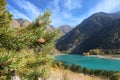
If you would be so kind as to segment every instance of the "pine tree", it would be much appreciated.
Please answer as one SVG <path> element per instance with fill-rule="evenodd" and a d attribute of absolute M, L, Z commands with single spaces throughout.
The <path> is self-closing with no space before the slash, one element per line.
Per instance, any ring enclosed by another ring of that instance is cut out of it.
<path fill-rule="evenodd" d="M 0 0 L 0 29 L 3 29 L 0 31 L 0 34 L 2 30 L 2 32 L 7 32 L 8 29 L 6 28 L 9 28 L 9 24 L 11 20 L 11 16 L 12 17 L 8 11 L 6 9 L 6 2 L 4 0 Z"/>
<path fill-rule="evenodd" d="M 11 30 L 9 26 L 10 20 L 11 20 L 11 16 L 9 12 L 5 9 L 6 3 L 5 4 L 4 0 L 0 0 L 0 5 L 3 5 L 1 6 L 0 7 L 0 44 L 0 79 L 3 80 L 8 80 L 12 77 L 11 76 L 19 75 L 22 79 L 35 80 L 35 78 L 41 77 L 44 78 L 47 74 L 47 66 L 51 64 L 53 60 L 51 56 L 49 54 L 52 49 L 54 46 L 55 41 L 57 37 L 56 34 L 58 34 L 58 31 L 54 31 L 50 32 L 47 31 L 45 26 L 49 25 L 50 21 L 50 12 L 47 10 L 41 15 L 38 16 L 35 21 L 34 21 L 29 25 L 23 28 Z M 26 51 L 26 48 L 29 48 L 28 51 Z"/>
<path fill-rule="evenodd" d="M 57 38 L 56 33 L 57 35 L 58 31 L 49 32 L 47 31 L 45 26 L 49 24 L 50 22 L 50 18 L 49 20 L 50 14 L 48 11 L 44 11 L 46 12 L 42 15 L 38 16 L 34 22 L 27 27 L 25 29 L 25 33 L 24 30 L 20 31 L 21 32 L 28 35 L 27 36 L 29 35 L 31 37 L 29 37 L 24 40 L 24 38 L 26 37 L 22 38 L 19 39 L 23 39 L 22 43 L 23 42 L 27 44 L 25 45 L 35 50 L 35 54 L 34 52 L 35 56 L 34 54 L 31 59 L 30 57 L 28 60 L 29 64 L 28 62 L 27 64 L 24 68 L 24 69 L 21 74 L 24 74 L 25 77 L 25 74 L 27 79 L 28 77 L 28 80 L 30 79 L 34 78 L 33 79 L 37 77 L 41 77 L 44 78 L 47 74 L 48 71 L 47 70 L 46 71 L 47 67 L 46 65 L 50 65 L 51 64 L 53 59 L 51 58 L 49 54 L 53 47 L 54 47 L 55 39 Z M 18 38 L 21 36 L 18 34 L 19 35 Z M 28 72 L 26 73 L 23 72 Z M 32 78 L 31 77 L 32 75 Z"/>

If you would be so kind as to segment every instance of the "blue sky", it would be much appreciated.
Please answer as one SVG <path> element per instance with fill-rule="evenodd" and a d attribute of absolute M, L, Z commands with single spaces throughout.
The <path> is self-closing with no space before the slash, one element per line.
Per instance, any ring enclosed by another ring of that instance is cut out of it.
<path fill-rule="evenodd" d="M 86 18 L 93 14 L 94 13 L 99 12 L 103 12 L 110 13 L 120 11 L 120 0 L 6 0 L 7 4 L 7 8 L 13 16 L 13 18 L 20 18 L 27 19 L 31 21 L 33 21 L 37 15 L 41 14 L 47 9 L 49 9 L 52 13 L 51 18 L 52 22 L 51 25 L 55 26 L 53 27 L 58 27 L 58 26 L 66 24 L 71 26 L 75 26 L 80 23 Z"/>

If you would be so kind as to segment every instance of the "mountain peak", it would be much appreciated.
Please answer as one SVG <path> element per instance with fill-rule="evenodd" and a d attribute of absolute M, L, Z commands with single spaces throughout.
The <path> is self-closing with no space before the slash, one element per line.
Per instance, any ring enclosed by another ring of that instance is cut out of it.
<path fill-rule="evenodd" d="M 100 31 L 104 29 L 102 28 L 105 28 L 111 25 L 112 25 L 116 24 L 114 22 L 116 19 L 120 19 L 120 14 L 115 13 L 115 14 L 100 12 L 98 13 L 96 13 L 92 15 L 86 19 L 80 24 L 78 25 L 72 30 L 68 33 L 62 37 L 60 39 L 57 43 L 56 46 L 57 49 L 61 51 L 67 51 L 69 52 L 74 51 L 72 52 L 77 51 L 75 52 L 80 53 L 81 48 L 80 47 L 83 42 L 95 34 L 96 34 Z M 119 23 L 119 21 L 117 20 L 118 22 L 116 23 Z M 93 37 L 91 40 L 94 39 Z M 93 46 L 95 44 L 94 42 Z M 111 29 L 113 29 L 112 27 Z"/>
<path fill-rule="evenodd" d="M 66 35 L 64 34 L 68 33 L 71 29 L 72 31 L 72 27 L 68 25 L 62 25 L 57 28 L 61 31 L 62 35 Z"/>

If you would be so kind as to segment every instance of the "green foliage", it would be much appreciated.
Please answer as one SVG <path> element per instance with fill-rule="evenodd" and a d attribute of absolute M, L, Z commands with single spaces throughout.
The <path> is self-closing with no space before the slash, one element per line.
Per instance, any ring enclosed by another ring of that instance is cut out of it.
<path fill-rule="evenodd" d="M 44 79 L 44 78 L 48 76 L 49 72 L 46 68 L 48 67 L 45 66 L 41 66 L 41 67 L 33 69 L 31 69 L 25 68 L 23 73 L 23 70 L 21 74 L 20 72 L 20 75 L 22 79 L 23 80 L 35 80 L 36 78 L 40 78 L 39 77 Z M 26 72 L 25 73 L 25 71 L 26 71 Z"/>
<path fill-rule="evenodd" d="M 114 73 L 110 79 L 113 80 L 120 80 L 120 73 L 115 73 L 115 75 Z"/>
<path fill-rule="evenodd" d="M 72 71 L 76 71 L 76 65 L 74 64 L 72 64 L 70 68 Z"/>
<path fill-rule="evenodd" d="M 90 70 L 88 68 L 84 67 L 83 69 L 83 73 L 86 74 L 90 74 Z"/>
<path fill-rule="evenodd" d="M 26 60 L 27 54 L 21 53 L 14 53 L 13 51 L 5 52 L 5 50 L 1 50 L 0 53 L 0 78 L 1 80 L 4 76 L 5 80 L 10 78 L 10 75 L 11 77 L 13 73 L 11 72 L 12 70 L 16 70 L 16 72 L 20 70 L 20 69 L 26 65 Z"/>
<path fill-rule="evenodd" d="M 68 65 L 61 62 L 54 62 L 53 65 L 54 68 L 60 68 L 65 69 L 69 69 L 69 66 Z"/>
<path fill-rule="evenodd" d="M 63 64 L 64 68 L 65 69 L 69 69 L 69 66 L 67 64 Z"/>
<path fill-rule="evenodd" d="M 61 62 L 54 62 L 53 67 L 56 68 L 68 69 L 74 72 L 81 73 L 82 71 L 82 67 L 79 65 L 72 64 L 71 66 L 68 65 Z"/>
<path fill-rule="evenodd" d="M 105 76 L 105 71 L 103 70 L 95 70 L 94 73 L 96 76 L 100 76 L 104 74 Z M 92 73 L 91 71 L 90 73 Z"/>
<path fill-rule="evenodd" d="M 53 59 L 49 54 L 51 51 L 54 45 L 55 41 L 57 37 L 57 31 L 53 31 L 51 32 L 46 30 L 46 26 L 49 25 L 50 21 L 50 12 L 47 10 L 41 15 L 38 16 L 35 21 L 34 21 L 29 25 L 19 29 L 10 29 L 9 24 L 11 19 L 11 15 L 9 13 L 5 8 L 6 4 L 4 1 L 5 0 L 0 0 L 0 22 L 0 44 L 0 79 L 5 80 L 7 80 L 11 78 L 11 76 L 19 75 L 23 80 L 27 80 L 25 79 L 31 80 L 32 78 L 34 79 L 37 75 L 37 77 L 41 77 L 43 78 L 47 76 L 47 72 L 48 72 L 46 67 L 49 65 L 51 65 L 53 61 Z M 44 43 L 42 43 L 38 41 L 41 37 L 42 38 L 45 40 Z M 38 50 L 37 51 L 37 52 L 34 51 Z M 27 47 L 27 51 L 26 49 Z"/>
<path fill-rule="evenodd" d="M 0 29 L 0 34 L 3 33 L 4 33 L 8 32 L 9 24 L 11 20 L 11 15 L 10 14 L 6 9 L 6 2 L 4 0 L 0 0 L 0 27 L 1 31 Z"/>
<path fill-rule="evenodd" d="M 56 64 L 59 68 L 63 68 L 63 63 L 61 62 L 57 62 Z"/>
<path fill-rule="evenodd" d="M 24 76 L 23 77 L 23 79 L 25 75 L 26 77 L 27 78 L 28 76 L 28 80 L 31 79 L 32 76 L 34 76 L 33 78 L 37 76 L 37 77 L 41 77 L 43 78 L 47 76 L 47 68 L 40 69 L 39 67 L 44 66 L 51 65 L 51 64 L 53 60 L 53 58 L 48 54 L 50 53 L 52 48 L 53 48 L 55 40 L 57 37 L 56 38 L 57 31 L 50 32 L 46 31 L 45 26 L 48 25 L 48 24 L 50 21 L 46 19 L 50 19 L 47 17 L 51 16 L 48 14 L 48 11 L 46 12 L 42 15 L 38 16 L 38 18 L 36 18 L 35 22 L 34 22 L 27 27 L 26 27 L 23 29 L 18 30 L 18 32 L 21 32 L 15 35 L 16 36 L 17 36 L 19 42 L 20 40 L 20 43 L 24 43 L 22 48 L 25 48 L 26 46 L 33 50 L 34 50 L 33 55 L 29 58 L 27 60 L 27 65 L 26 65 L 24 70 L 23 68 L 23 71 L 21 71 L 20 75 Z M 42 43 L 38 42 L 39 37 L 40 38 L 44 38 L 45 39 L 45 43 Z M 26 71 L 26 67 L 28 70 L 35 69 L 37 70 L 33 71 L 35 70 L 30 71 Z M 38 24 L 39 19 L 40 20 L 43 22 L 40 24 Z M 27 74 L 23 72 L 26 72 L 24 71 L 29 72 Z M 23 73 L 24 75 L 22 75 Z"/>
<path fill-rule="evenodd" d="M 94 74 L 95 71 L 91 69 L 89 74 L 91 75 L 95 75 Z"/>
<path fill-rule="evenodd" d="M 80 73 L 82 72 L 82 68 L 79 64 L 76 68 L 77 72 Z"/>
<path fill-rule="evenodd" d="M 84 73 L 86 75 L 91 75 L 103 77 L 110 78 L 112 80 L 119 80 L 120 78 L 120 72 L 113 71 L 99 70 L 87 69 L 89 68 L 83 67 L 83 68 L 79 65 L 72 64 L 71 66 L 68 65 L 61 62 L 55 62 L 53 65 L 54 69 L 55 68 L 68 69 L 74 72 L 80 73 Z M 66 78 L 66 77 L 65 76 L 65 78 Z"/>
<path fill-rule="evenodd" d="M 79 65 L 72 64 L 70 68 L 71 71 L 81 73 L 82 71 L 82 67 Z"/>

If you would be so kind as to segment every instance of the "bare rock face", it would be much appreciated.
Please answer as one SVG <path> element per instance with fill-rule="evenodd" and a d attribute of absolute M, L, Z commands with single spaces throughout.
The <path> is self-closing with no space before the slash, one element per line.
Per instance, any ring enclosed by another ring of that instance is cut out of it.
<path fill-rule="evenodd" d="M 11 28 L 19 28 L 29 25 L 31 22 L 25 19 L 12 19 L 11 24 L 10 23 Z M 72 31 L 72 27 L 67 25 L 63 25 L 61 26 L 60 27 L 59 25 L 58 30 L 60 30 L 61 34 L 64 35 L 70 31 L 71 29 Z M 46 28 L 46 30 L 50 31 L 54 31 L 56 28 L 51 25 L 47 25 Z"/>
<path fill-rule="evenodd" d="M 58 28 L 62 34 L 63 35 L 64 35 L 73 29 L 72 28 L 72 27 L 68 25 L 62 25 L 58 27 Z"/>
<path fill-rule="evenodd" d="M 29 25 L 31 22 L 25 19 L 12 19 L 11 24 L 10 23 L 11 28 L 19 28 Z M 48 25 L 47 27 L 46 25 L 46 29 L 49 31 L 53 31 L 55 29 L 52 25 Z"/>
<path fill-rule="evenodd" d="M 55 29 L 52 25 L 48 25 L 47 27 L 46 25 L 46 30 L 51 31 L 55 30 Z"/>
<path fill-rule="evenodd" d="M 21 27 L 29 25 L 31 22 L 25 19 L 12 19 L 10 26 L 13 28 L 21 28 Z"/>
<path fill-rule="evenodd" d="M 10 25 L 12 28 L 19 28 L 20 26 L 20 24 L 16 21 L 18 20 L 13 19 Z"/>

